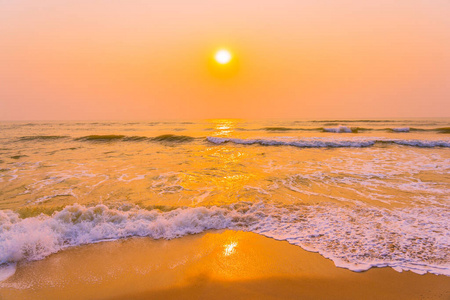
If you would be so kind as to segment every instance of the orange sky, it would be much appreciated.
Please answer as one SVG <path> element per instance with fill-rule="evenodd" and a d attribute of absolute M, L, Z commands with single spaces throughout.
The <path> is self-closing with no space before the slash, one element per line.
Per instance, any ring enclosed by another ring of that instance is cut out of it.
<path fill-rule="evenodd" d="M 187 119 L 227 117 L 250 118 L 367 118 L 390 117 L 450 117 L 450 1 L 442 0 L 320 1 L 282 0 L 274 1 L 150 0 L 107 1 L 15 0 L 0 2 L 0 120 L 8 120 Z M 211 61 L 215 50 L 223 46 L 232 51 L 236 60 L 222 71 Z"/>

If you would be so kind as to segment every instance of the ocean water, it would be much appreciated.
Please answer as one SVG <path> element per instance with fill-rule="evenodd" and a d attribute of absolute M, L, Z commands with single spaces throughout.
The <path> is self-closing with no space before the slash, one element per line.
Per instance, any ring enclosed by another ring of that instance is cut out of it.
<path fill-rule="evenodd" d="M 253 121 L 229 119 L 180 122 L 0 122 L 0 281 L 13 274 L 17 263 L 42 259 L 67 247 L 137 236 L 159 239 L 173 239 L 214 229 L 230 229 L 254 232 L 293 244 L 331 259 L 337 266 L 356 271 L 363 271 L 373 267 L 389 266 L 398 271 L 409 270 L 420 274 L 429 273 L 450 275 L 450 119 L 380 120 L 315 120 Z"/>

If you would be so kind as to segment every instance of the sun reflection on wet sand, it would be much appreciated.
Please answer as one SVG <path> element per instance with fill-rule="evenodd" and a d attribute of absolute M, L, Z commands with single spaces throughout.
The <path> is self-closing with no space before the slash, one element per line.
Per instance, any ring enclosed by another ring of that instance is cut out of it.
<path fill-rule="evenodd" d="M 225 256 L 229 256 L 235 252 L 235 249 L 238 244 L 238 243 L 234 241 L 235 242 L 232 242 L 228 244 L 224 245 L 224 249 L 223 254 Z"/>

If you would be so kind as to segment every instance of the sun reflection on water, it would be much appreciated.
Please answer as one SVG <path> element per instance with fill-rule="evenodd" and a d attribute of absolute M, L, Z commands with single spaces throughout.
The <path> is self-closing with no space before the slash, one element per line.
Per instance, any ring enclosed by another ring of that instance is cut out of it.
<path fill-rule="evenodd" d="M 236 126 L 238 122 L 237 120 L 229 119 L 217 119 L 219 120 L 214 120 L 212 121 L 215 125 L 214 129 L 216 130 L 213 135 L 216 136 L 225 137 L 229 137 L 235 130 Z"/>

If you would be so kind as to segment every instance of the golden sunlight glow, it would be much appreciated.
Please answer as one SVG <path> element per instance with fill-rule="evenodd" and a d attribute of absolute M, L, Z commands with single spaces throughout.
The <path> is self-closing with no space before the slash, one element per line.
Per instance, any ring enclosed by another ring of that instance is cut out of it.
<path fill-rule="evenodd" d="M 231 135 L 234 131 L 235 128 L 237 124 L 237 121 L 232 119 L 217 119 L 219 120 L 214 120 L 211 122 L 215 123 L 215 132 L 212 134 L 215 136 L 227 137 Z"/>
<path fill-rule="evenodd" d="M 223 49 L 216 52 L 215 57 L 214 55 L 216 61 L 220 64 L 226 64 L 230 62 L 232 58 L 232 56 L 230 52 L 227 50 Z"/>
<path fill-rule="evenodd" d="M 237 246 L 237 242 L 231 242 L 230 244 L 224 245 L 224 250 L 223 252 L 224 256 L 228 256 L 234 253 L 235 251 L 235 247 Z"/>

